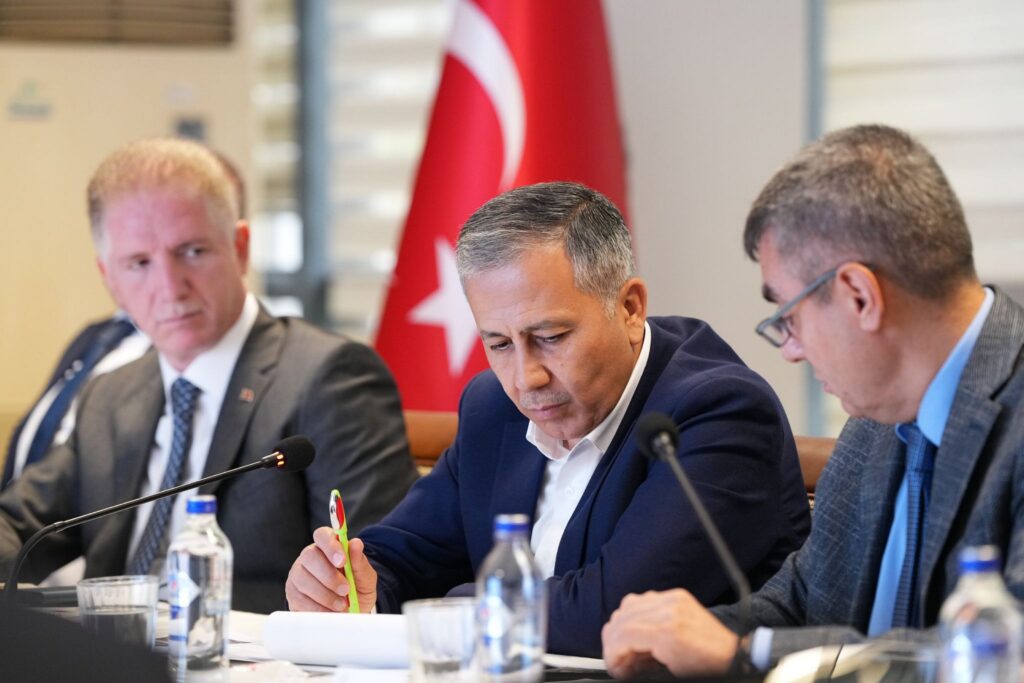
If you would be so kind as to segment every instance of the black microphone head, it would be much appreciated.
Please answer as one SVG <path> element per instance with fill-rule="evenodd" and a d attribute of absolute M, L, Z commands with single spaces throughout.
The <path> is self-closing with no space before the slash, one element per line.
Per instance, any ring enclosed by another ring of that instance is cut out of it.
<path fill-rule="evenodd" d="M 664 413 L 656 412 L 651 412 L 641 416 L 637 423 L 635 434 L 635 440 L 638 447 L 645 456 L 652 459 L 658 460 L 662 458 L 655 446 L 655 440 L 662 435 L 667 436 L 673 451 L 678 447 L 679 438 L 678 429 L 672 418 Z"/>
<path fill-rule="evenodd" d="M 297 472 L 305 469 L 313 462 L 316 453 L 315 446 L 306 436 L 296 435 L 285 438 L 274 447 L 275 454 L 282 456 L 273 464 L 277 469 L 287 472 Z"/>

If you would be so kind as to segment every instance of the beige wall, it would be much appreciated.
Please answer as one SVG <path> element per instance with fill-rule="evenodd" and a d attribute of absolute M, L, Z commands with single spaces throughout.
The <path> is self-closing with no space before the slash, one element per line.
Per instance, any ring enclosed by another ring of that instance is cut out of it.
<path fill-rule="evenodd" d="M 760 297 L 759 269 L 742 253 L 741 236 L 747 208 L 770 176 L 804 142 L 808 51 L 807 4 L 804 0 L 753 2 L 746 0 L 605 0 L 617 74 L 618 95 L 626 132 L 632 219 L 640 269 L 651 287 L 651 313 L 692 315 L 709 321 L 749 364 L 764 375 L 780 394 L 795 432 L 807 433 L 805 369 L 782 361 L 777 351 L 753 334 L 753 326 L 772 310 Z"/>
<path fill-rule="evenodd" d="M 0 203 L 4 224 L 0 234 L 0 251 L 5 257 L 5 267 L 0 270 L 0 289 L 3 293 L 0 324 L 6 333 L 0 337 L 0 436 L 4 445 L 13 420 L 32 402 L 71 335 L 90 320 L 114 310 L 96 273 L 85 210 L 84 189 L 95 164 L 111 149 L 135 138 L 172 133 L 179 115 L 205 119 L 208 140 L 245 167 L 249 145 L 249 64 L 244 40 L 223 49 L 190 49 L 0 44 Z M 18 116 L 18 112 L 49 107 L 47 116 Z"/>

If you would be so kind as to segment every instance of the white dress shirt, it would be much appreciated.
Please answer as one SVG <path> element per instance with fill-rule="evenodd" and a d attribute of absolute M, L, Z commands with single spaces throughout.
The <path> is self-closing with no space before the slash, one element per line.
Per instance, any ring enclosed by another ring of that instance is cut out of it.
<path fill-rule="evenodd" d="M 41 421 L 63 387 L 62 382 L 56 382 L 48 390 L 31 411 L 19 436 L 14 455 L 15 459 L 12 480 L 20 477 L 25 466 L 31 444 L 39 428 Z M 150 340 L 137 329 L 99 361 L 89 374 L 90 378 L 110 372 L 139 358 L 150 348 Z M 54 437 L 53 445 L 60 445 L 66 441 L 74 428 L 77 404 L 77 395 L 64 417 L 58 430 Z"/>
<path fill-rule="evenodd" d="M 164 412 L 158 423 L 145 477 L 138 495 L 142 497 L 158 491 L 168 463 L 173 433 L 173 417 L 170 396 L 171 386 L 179 377 L 183 377 L 201 390 L 198 396 L 193 419 L 191 443 L 181 480 L 191 481 L 202 476 L 226 391 L 243 346 L 257 318 L 259 307 L 255 298 L 250 292 L 246 297 L 240 317 L 215 346 L 196 357 L 183 372 L 179 373 L 160 355 L 159 360 L 165 396 Z M 167 542 L 183 527 L 186 514 L 186 504 L 189 494 L 176 496 L 165 538 Z M 151 502 L 138 507 L 129 546 L 128 557 L 132 556 L 146 526 L 153 506 Z M 154 562 L 154 570 L 158 567 L 162 576 L 164 558 L 158 557 Z"/>
<path fill-rule="evenodd" d="M 551 437 L 530 420 L 525 437 L 548 459 L 541 491 L 537 504 L 531 538 L 531 548 L 538 566 L 545 578 L 553 576 L 559 546 L 566 527 L 600 461 L 615 435 L 646 366 L 650 350 L 651 329 L 645 321 L 643 344 L 629 379 L 615 406 L 605 419 L 571 449 L 565 448 L 562 441 Z"/>

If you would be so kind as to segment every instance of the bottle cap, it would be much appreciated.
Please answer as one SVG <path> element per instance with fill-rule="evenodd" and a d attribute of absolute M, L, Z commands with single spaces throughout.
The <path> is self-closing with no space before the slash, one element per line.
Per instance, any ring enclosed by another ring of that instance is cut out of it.
<path fill-rule="evenodd" d="M 999 571 L 1001 567 L 1001 555 L 997 546 L 991 545 L 969 546 L 964 548 L 959 555 L 959 565 L 962 573 L 972 573 L 992 571 Z"/>
<path fill-rule="evenodd" d="M 494 530 L 495 534 L 503 536 L 518 534 L 524 534 L 529 531 L 530 525 L 530 519 L 528 515 L 522 514 L 500 514 L 495 517 L 494 526 Z"/>
<path fill-rule="evenodd" d="M 186 509 L 188 514 L 215 514 L 217 511 L 217 506 L 216 497 L 212 495 L 200 495 L 192 497 L 188 500 Z"/>

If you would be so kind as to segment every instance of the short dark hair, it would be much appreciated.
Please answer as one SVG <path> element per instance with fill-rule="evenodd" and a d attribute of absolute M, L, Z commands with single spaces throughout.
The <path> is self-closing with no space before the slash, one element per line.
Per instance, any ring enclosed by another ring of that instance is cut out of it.
<path fill-rule="evenodd" d="M 744 234 L 744 247 L 749 258 L 756 260 L 759 243 L 770 232 L 776 241 L 776 248 L 784 258 L 797 260 L 797 273 L 808 283 L 824 269 L 848 259 L 863 262 L 908 292 L 929 300 L 942 300 L 957 284 L 976 279 L 972 244 L 962 208 L 939 165 L 923 145 L 903 131 L 880 125 L 860 125 L 836 131 L 807 146 L 772 178 L 755 201 L 748 216 Z"/>
<path fill-rule="evenodd" d="M 520 187 L 497 196 L 478 209 L 461 228 L 456 249 L 458 273 L 463 282 L 477 273 L 510 264 L 531 248 L 553 244 L 561 244 L 572 265 L 575 287 L 582 292 L 597 297 L 610 306 L 624 283 L 636 273 L 630 235 L 621 213 L 610 200 L 599 192 L 577 183 L 551 182 Z"/>

